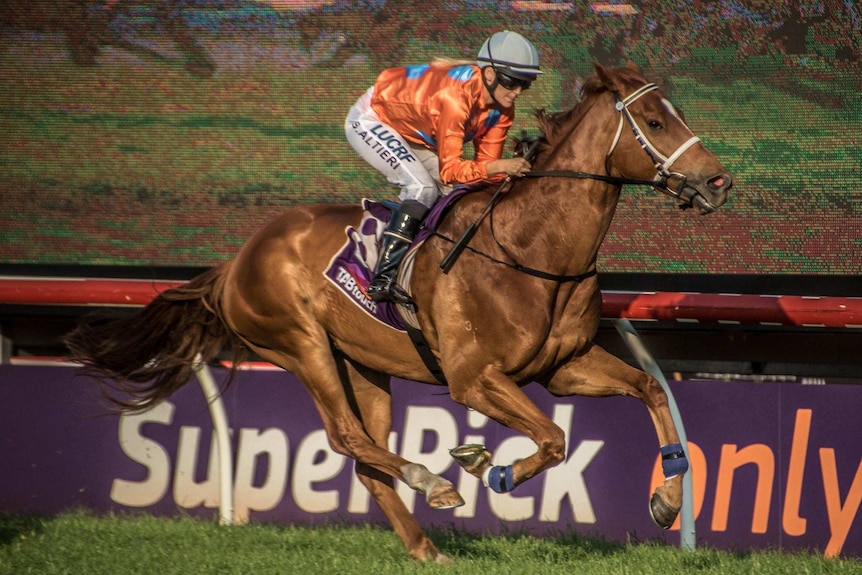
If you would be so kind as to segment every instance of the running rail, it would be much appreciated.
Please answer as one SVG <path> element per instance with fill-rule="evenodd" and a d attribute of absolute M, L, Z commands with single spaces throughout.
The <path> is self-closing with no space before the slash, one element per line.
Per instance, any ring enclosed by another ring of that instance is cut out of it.
<path fill-rule="evenodd" d="M 862 329 L 862 297 L 811 297 L 807 296 L 658 292 L 603 291 L 602 317 L 613 320 L 615 327 L 643 369 L 658 380 L 667 393 L 672 415 L 683 445 L 687 447 L 685 430 L 675 400 L 664 376 L 653 358 L 643 345 L 630 320 L 751 325 L 820 327 Z M 77 278 L 56 278 L 0 276 L 0 305 L 121 307 L 145 305 L 161 292 L 185 283 L 180 281 Z M 194 369 L 209 406 L 217 439 L 220 465 L 220 521 L 224 524 L 233 524 L 232 456 L 229 443 L 229 426 L 223 404 L 208 366 L 199 362 Z M 691 474 L 686 474 L 680 534 L 682 549 L 694 550 L 696 538 L 693 511 Z"/>
<path fill-rule="evenodd" d="M 818 297 L 783 295 L 730 294 L 674 292 L 649 292 L 603 291 L 602 318 L 689 323 L 706 323 L 781 326 L 795 326 L 862 329 L 862 297 Z M 77 278 L 48 278 L 0 276 L 0 305 L 71 306 L 144 306 L 159 293 L 185 283 L 180 281 Z"/>

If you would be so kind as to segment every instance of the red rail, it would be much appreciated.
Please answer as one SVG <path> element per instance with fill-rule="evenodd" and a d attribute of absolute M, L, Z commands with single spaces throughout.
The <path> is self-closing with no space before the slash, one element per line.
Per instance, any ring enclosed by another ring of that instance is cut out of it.
<path fill-rule="evenodd" d="M 112 306 L 140 306 L 145 305 L 161 292 L 184 283 L 175 281 L 99 279 L 79 278 L 26 278 L 0 277 L 0 304 L 27 305 Z"/>
<path fill-rule="evenodd" d="M 842 328 L 862 328 L 862 297 L 815 297 L 780 295 L 728 294 L 664 292 L 625 292 L 605 291 L 603 295 L 603 317 L 675 322 L 694 322 L 757 325 L 806 326 Z M 14 305 L 119 306 L 144 306 L 160 292 L 185 283 L 180 281 L 67 278 L 0 277 L 0 304 Z"/>
<path fill-rule="evenodd" d="M 852 297 L 816 297 L 781 295 L 688 293 L 657 292 L 653 293 L 603 292 L 603 316 L 609 318 L 625 318 L 635 320 L 673 321 L 680 322 L 706 322 L 730 324 L 833 327 L 842 328 L 862 328 L 862 298 Z"/>

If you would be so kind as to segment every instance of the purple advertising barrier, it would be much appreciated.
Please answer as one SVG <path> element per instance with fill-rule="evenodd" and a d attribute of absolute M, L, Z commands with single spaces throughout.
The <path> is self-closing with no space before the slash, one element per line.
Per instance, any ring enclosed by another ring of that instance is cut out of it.
<path fill-rule="evenodd" d="M 862 492 L 862 421 L 857 412 L 862 388 L 855 385 L 807 385 L 687 380 L 670 383 L 685 422 L 691 457 L 698 543 L 725 549 L 755 548 L 812 549 L 831 554 L 862 556 L 862 524 L 858 518 Z M 554 398 L 536 384 L 526 386 L 527 394 L 568 434 L 568 460 L 505 495 L 494 494 L 452 462 L 447 449 L 463 443 L 486 443 L 498 462 L 506 464 L 535 451 L 530 441 L 450 400 L 444 388 L 394 380 L 394 424 L 390 448 L 453 481 L 467 503 L 457 510 L 430 510 L 421 496 L 402 486 L 398 489 L 421 523 L 480 532 L 527 530 L 538 535 L 574 531 L 618 541 L 658 539 L 677 545 L 680 533 L 658 529 L 650 519 L 647 505 L 654 476 L 660 477 L 657 440 L 647 410 L 634 398 Z M 217 457 L 209 413 L 199 386 L 192 382 L 159 407 L 139 416 L 106 415 L 95 382 L 66 367 L 0 366 L 0 509 L 7 512 L 51 514 L 76 507 L 119 512 L 138 510 L 166 516 L 182 512 L 215 518 L 218 501 Z M 353 476 L 351 462 L 330 451 L 311 398 L 292 375 L 279 371 L 242 371 L 224 397 L 235 453 L 235 509 L 239 520 L 287 523 L 384 522 L 383 516 Z"/>

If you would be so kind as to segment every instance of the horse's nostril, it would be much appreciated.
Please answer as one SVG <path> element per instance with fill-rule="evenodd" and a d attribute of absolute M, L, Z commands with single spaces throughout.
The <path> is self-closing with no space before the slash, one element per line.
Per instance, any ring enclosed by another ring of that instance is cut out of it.
<path fill-rule="evenodd" d="M 723 174 L 721 174 L 711 179 L 708 183 L 711 188 L 716 189 L 729 188 L 732 184 L 731 178 Z"/>

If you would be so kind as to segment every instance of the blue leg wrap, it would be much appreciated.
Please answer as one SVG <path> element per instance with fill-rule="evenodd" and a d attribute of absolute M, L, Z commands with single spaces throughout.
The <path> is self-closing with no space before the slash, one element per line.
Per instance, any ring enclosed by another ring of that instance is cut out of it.
<path fill-rule="evenodd" d="M 514 490 L 513 469 L 511 465 L 508 466 L 496 466 L 491 469 L 488 478 L 489 487 L 498 493 L 506 493 Z"/>
<path fill-rule="evenodd" d="M 685 453 L 681 444 L 676 443 L 661 446 L 660 450 L 662 457 L 662 467 L 665 478 L 668 479 L 686 472 L 689 466 Z"/>

